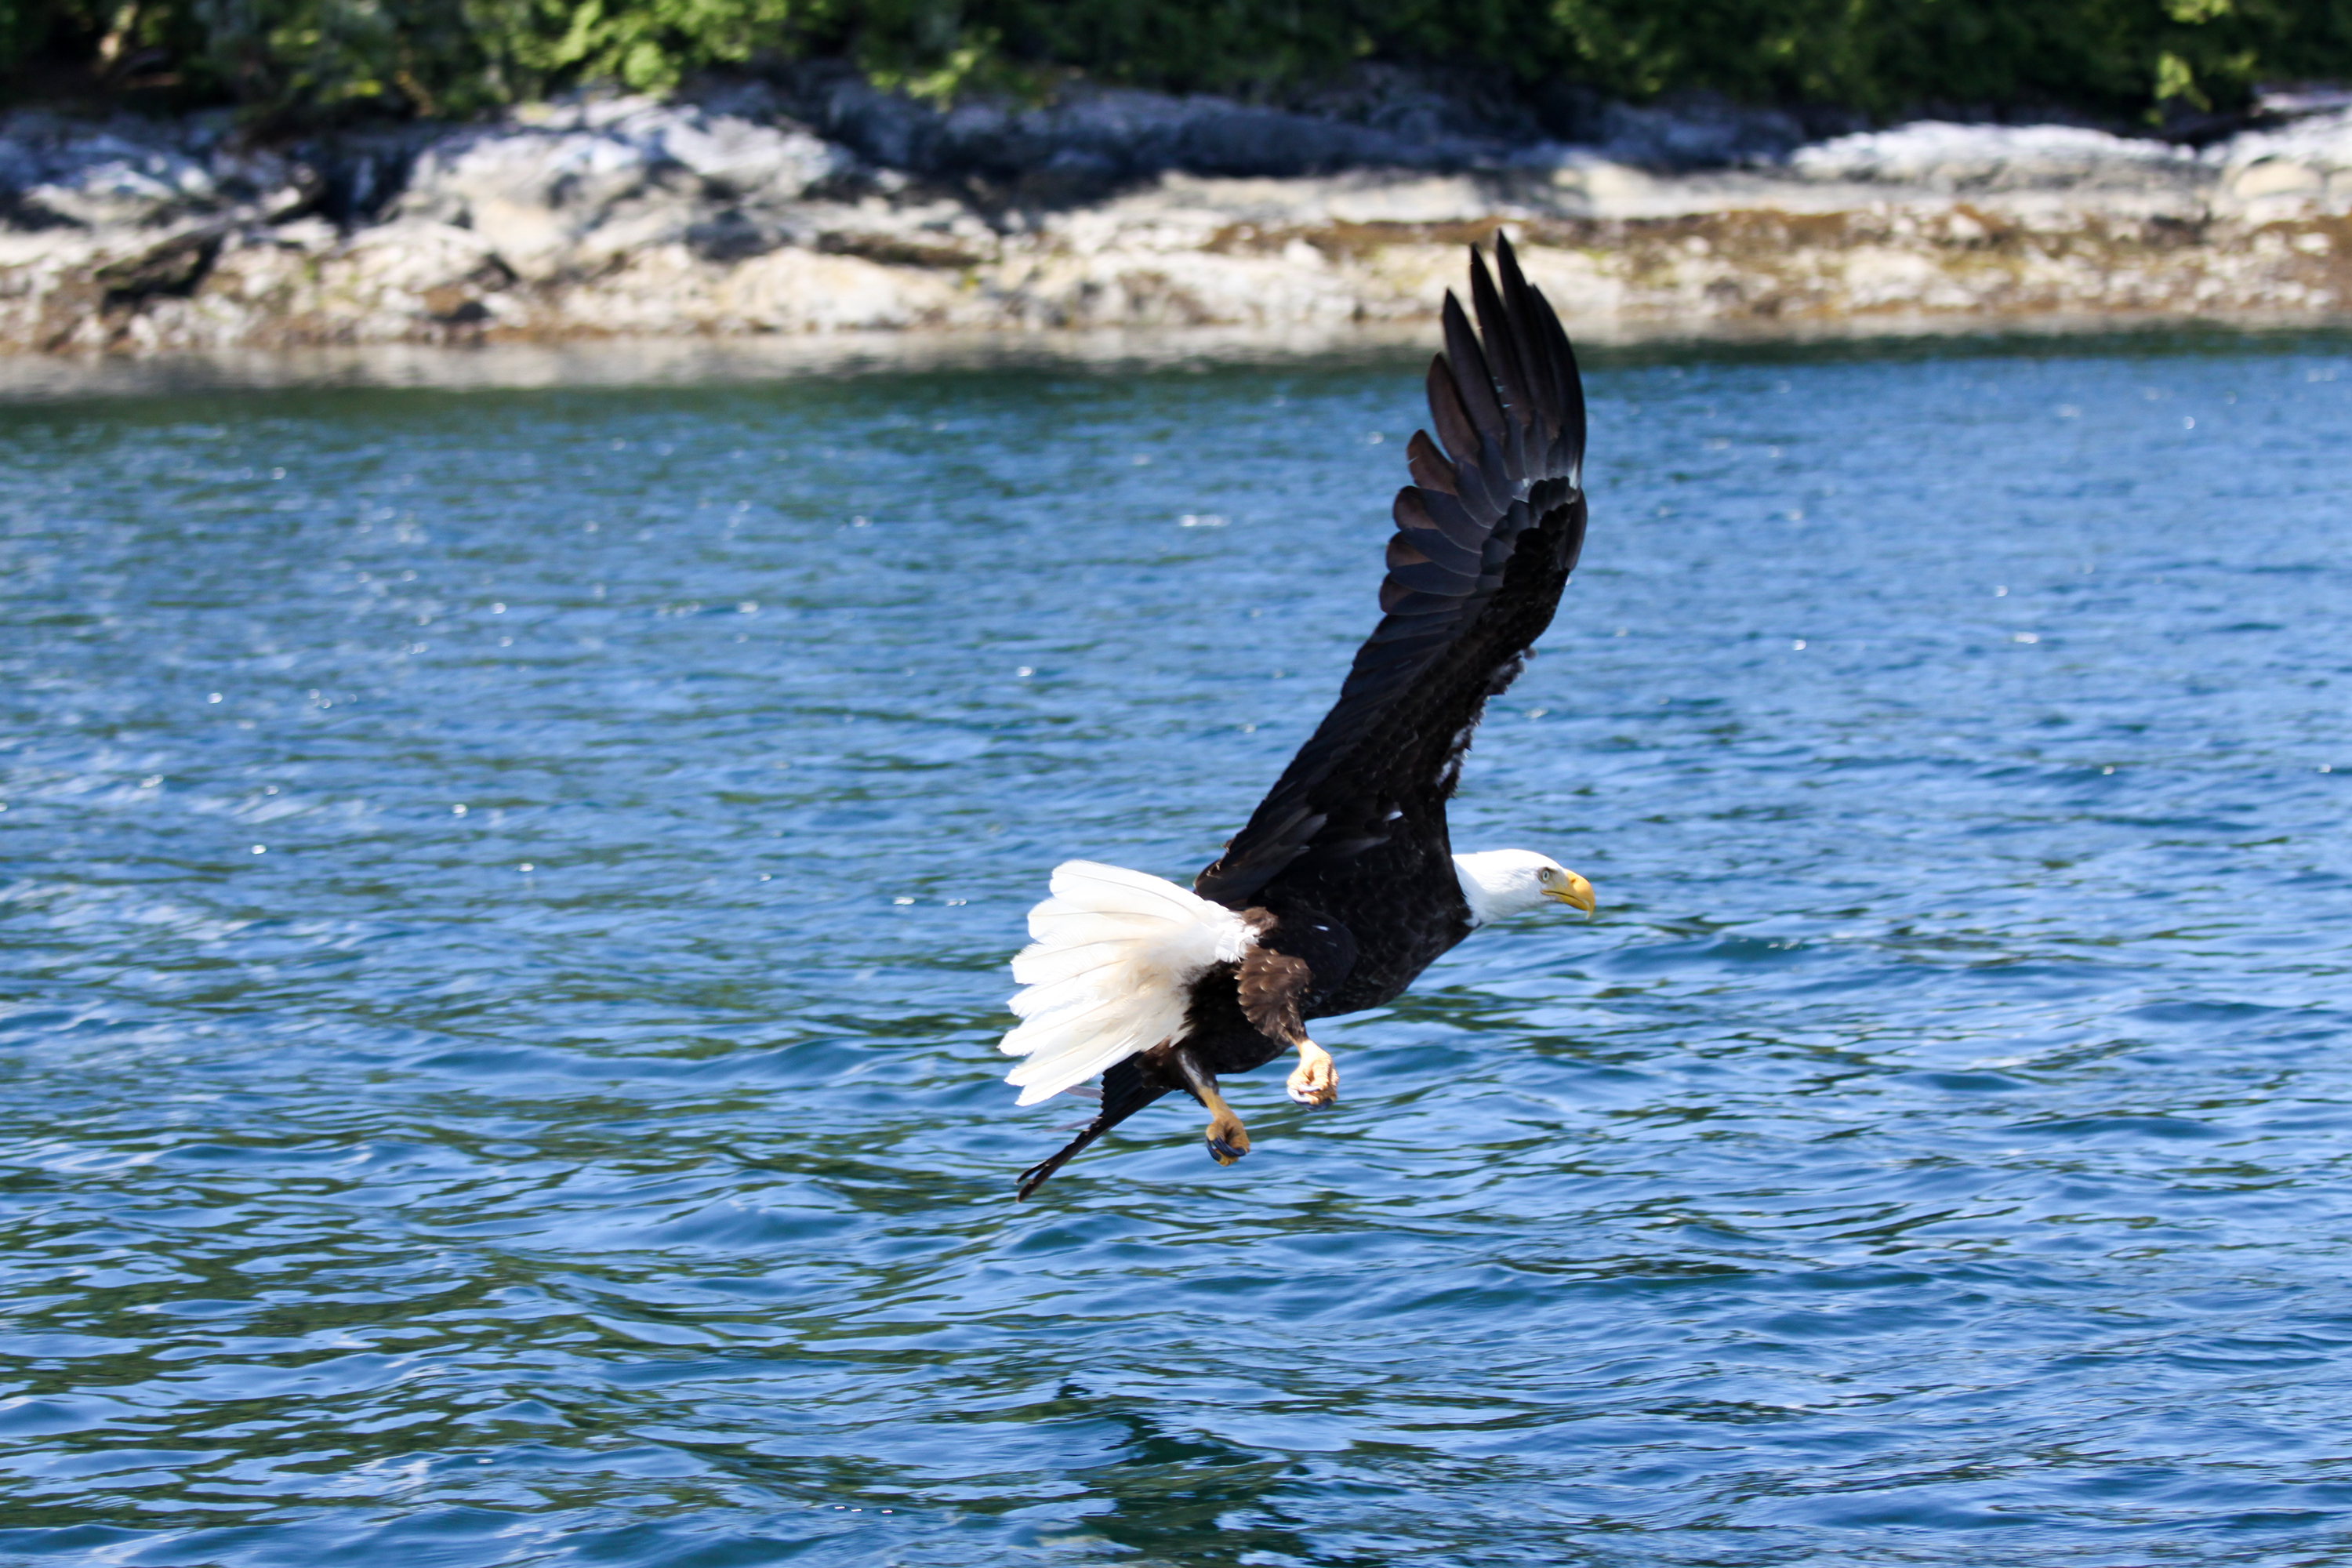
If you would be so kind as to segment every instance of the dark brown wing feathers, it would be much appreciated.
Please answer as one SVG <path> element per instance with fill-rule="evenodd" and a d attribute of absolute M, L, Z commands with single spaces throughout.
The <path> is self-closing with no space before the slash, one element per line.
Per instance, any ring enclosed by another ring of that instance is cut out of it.
<path fill-rule="evenodd" d="M 1252 1026 L 1266 1037 L 1294 1047 L 1307 1038 L 1301 1009 L 1315 980 L 1311 964 L 1304 958 L 1259 946 L 1245 952 L 1239 963 L 1236 983 L 1242 1010 Z"/>
<path fill-rule="evenodd" d="M 1442 312 L 1445 352 L 1432 362 L 1427 385 L 1435 439 L 1416 432 L 1405 453 L 1414 483 L 1399 491 L 1380 602 L 1384 616 L 1358 653 L 1339 700 L 1221 858 L 1195 880 L 1198 892 L 1233 907 L 1280 902 L 1286 886 L 1337 919 L 1357 924 L 1346 889 L 1365 882 L 1345 864 L 1353 856 L 1412 854 L 1417 866 L 1447 854 L 1443 808 L 1486 700 L 1509 683 L 1550 618 L 1581 544 L 1585 510 L 1580 485 L 1586 418 L 1574 355 L 1554 313 L 1497 237 L 1499 283 L 1472 249 L 1470 294 L 1478 331 L 1451 293 Z"/>

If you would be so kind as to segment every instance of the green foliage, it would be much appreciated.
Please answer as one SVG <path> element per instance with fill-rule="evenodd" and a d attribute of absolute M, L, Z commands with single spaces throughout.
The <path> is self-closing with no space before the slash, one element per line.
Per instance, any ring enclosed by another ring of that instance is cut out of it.
<path fill-rule="evenodd" d="M 1699 89 L 1749 101 L 1831 104 L 1886 115 L 1924 107 L 2068 106 L 2116 118 L 2240 105 L 2258 79 L 2352 76 L 2352 0 L 0 0 L 0 70 L 25 83 L 39 71 L 78 71 L 109 85 L 166 70 L 184 96 L 306 115 L 375 105 L 458 115 L 598 81 L 659 92 L 698 70 L 816 56 L 848 56 L 878 82 L 940 101 L 974 89 L 1042 92 L 1072 74 L 1139 86 L 1279 98 L 1370 58 L 1483 69 L 1524 89 L 1561 82 L 1630 100 Z"/>
<path fill-rule="evenodd" d="M 1832 104 L 1886 115 L 1927 105 L 1975 108 L 2066 105 L 2116 117 L 2158 112 L 2168 100 L 2201 108 L 2242 105 L 2257 79 L 2352 74 L 2352 0 L 1299 0 L 1273 5 L 1225 0 L 971 0 L 957 30 L 937 21 L 952 8 L 900 0 L 902 8 L 867 38 L 940 53 L 953 37 L 982 39 L 1000 59 L 1076 68 L 1098 78 L 1178 89 L 1276 91 L 1368 58 L 1484 66 L 1528 84 L 1559 79 L 1633 100 L 1678 89 L 1708 89 L 1745 101 Z M 931 34 L 917 38 L 903 21 L 911 11 L 929 14 Z"/>
<path fill-rule="evenodd" d="M 828 8 L 824 0 L 467 0 L 475 37 L 509 89 L 530 94 L 577 82 L 604 80 L 638 90 L 667 91 L 690 71 L 746 62 L 758 53 L 788 54 L 811 21 L 822 21 Z"/>

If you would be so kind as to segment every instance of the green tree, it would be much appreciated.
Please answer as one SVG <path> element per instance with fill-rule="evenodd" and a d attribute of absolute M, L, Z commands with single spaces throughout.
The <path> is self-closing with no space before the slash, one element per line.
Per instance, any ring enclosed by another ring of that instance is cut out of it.
<path fill-rule="evenodd" d="M 103 85 L 139 78 L 124 62 L 162 58 L 183 97 L 299 116 L 374 107 L 458 115 L 595 82 L 660 92 L 697 71 L 809 57 L 847 57 L 879 82 L 940 100 L 977 89 L 1043 92 L 1072 76 L 1153 88 L 1277 97 L 1314 86 L 1361 60 L 1385 60 L 1478 69 L 1521 89 L 1565 82 L 1628 100 L 1699 89 L 1753 102 L 1840 105 L 1884 116 L 1926 108 L 2027 109 L 2065 106 L 2116 119 L 2242 105 L 2259 80 L 2352 77 L 2352 0 L 0 0 L 0 72 L 32 91 L 41 72 L 77 71 Z"/>

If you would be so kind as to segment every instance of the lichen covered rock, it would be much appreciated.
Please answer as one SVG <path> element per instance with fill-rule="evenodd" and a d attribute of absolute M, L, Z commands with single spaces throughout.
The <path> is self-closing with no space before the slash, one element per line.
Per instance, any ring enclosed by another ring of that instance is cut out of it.
<path fill-rule="evenodd" d="M 247 146 L 217 118 L 171 124 L 19 113 L 0 121 L 0 346 L 9 350 L 145 352 L 234 346 L 1142 326 L 1222 326 L 1260 331 L 1421 318 L 1458 272 L 1457 247 L 1509 225 L 1532 277 L 1580 324 L 1665 328 L 1882 317 L 2254 311 L 2315 317 L 2352 308 L 2352 113 L 2319 115 L 2198 151 L 2076 128 L 1916 124 L 1794 146 L 1795 127 L 1752 116 L 1674 128 L 1651 110 L 1600 120 L 1609 142 L 1580 148 L 1330 122 L 1328 134 L 1217 100 L 1098 92 L 1050 110 L 975 107 L 942 114 L 837 83 L 836 99 L 787 105 L 753 91 L 700 104 L 617 99 L 551 106 L 494 124 L 373 132 L 289 149 Z"/>

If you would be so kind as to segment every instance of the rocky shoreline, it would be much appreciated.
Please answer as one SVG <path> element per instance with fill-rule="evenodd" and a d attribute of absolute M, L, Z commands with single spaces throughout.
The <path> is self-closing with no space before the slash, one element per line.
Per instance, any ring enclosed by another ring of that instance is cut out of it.
<path fill-rule="evenodd" d="M 1581 142 L 1482 134 L 1422 105 L 1352 120 L 1131 92 L 1093 91 L 1047 110 L 928 110 L 838 79 L 794 96 L 756 87 L 677 103 L 620 98 L 544 106 L 494 124 L 403 127 L 271 149 L 242 144 L 225 120 L 91 121 L 23 110 L 0 120 L 0 353 L 90 355 L 380 344 L 562 343 L 609 338 L 734 338 L 918 331 L 961 334 L 1208 327 L 1274 335 L 1426 319 L 1459 272 L 1458 246 L 1507 225 L 1532 276 L 1579 330 L 1608 332 L 1866 322 L 2236 316 L 2317 321 L 2352 312 L 2352 109 L 2321 107 L 2198 149 L 2077 127 L 1941 124 L 1815 136 L 1784 115 L 1602 110 Z"/>

